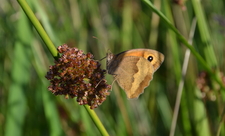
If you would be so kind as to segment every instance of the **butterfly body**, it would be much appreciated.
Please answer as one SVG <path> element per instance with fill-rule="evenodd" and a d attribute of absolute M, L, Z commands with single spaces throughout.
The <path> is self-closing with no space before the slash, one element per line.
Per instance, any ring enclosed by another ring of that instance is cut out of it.
<path fill-rule="evenodd" d="M 128 98 L 138 98 L 140 94 L 141 94 L 145 91 L 144 90 L 149 84 L 153 77 L 154 72 L 158 69 L 164 60 L 164 55 L 161 53 L 157 51 L 149 49 L 134 49 L 126 51 L 120 53 L 116 55 L 110 54 L 107 55 L 107 69 L 109 74 L 113 75 L 120 86 L 126 93 Z"/>

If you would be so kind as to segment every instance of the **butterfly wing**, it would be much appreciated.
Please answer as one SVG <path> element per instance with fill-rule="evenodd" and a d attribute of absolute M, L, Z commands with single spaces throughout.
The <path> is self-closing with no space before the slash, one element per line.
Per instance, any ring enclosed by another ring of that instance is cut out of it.
<path fill-rule="evenodd" d="M 153 77 L 154 70 L 152 65 L 149 61 L 142 57 L 132 56 L 128 56 L 124 57 L 119 61 L 115 59 L 110 67 L 114 68 L 112 69 L 114 70 L 110 70 L 110 74 L 114 75 L 116 79 L 116 80 L 122 89 L 123 88 L 126 93 L 128 98 L 138 98 L 140 94 L 141 94 L 145 91 L 144 90 L 149 84 Z"/>

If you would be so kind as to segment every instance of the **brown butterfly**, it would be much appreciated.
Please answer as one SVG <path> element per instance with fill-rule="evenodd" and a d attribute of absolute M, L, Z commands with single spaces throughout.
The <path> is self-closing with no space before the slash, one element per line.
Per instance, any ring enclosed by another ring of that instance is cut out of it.
<path fill-rule="evenodd" d="M 133 49 L 131 50 L 125 51 L 120 53 L 116 55 L 114 55 L 111 53 L 107 54 L 107 69 L 109 74 L 113 75 L 121 88 L 125 91 L 128 98 L 138 98 L 140 94 L 142 94 L 143 93 L 145 88 L 149 85 L 151 80 L 153 79 L 153 75 L 154 73 L 160 66 L 164 60 L 164 55 L 161 53 L 157 51 L 149 49 Z"/>

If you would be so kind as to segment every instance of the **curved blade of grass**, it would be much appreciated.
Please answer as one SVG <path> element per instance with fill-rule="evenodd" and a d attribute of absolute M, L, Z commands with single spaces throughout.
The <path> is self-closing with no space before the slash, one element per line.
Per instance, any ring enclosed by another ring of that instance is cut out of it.
<path fill-rule="evenodd" d="M 186 47 L 190 49 L 191 52 L 201 64 L 204 68 L 211 76 L 220 86 L 224 91 L 225 89 L 225 88 L 221 80 L 218 75 L 219 74 L 215 74 L 215 73 L 203 58 L 194 48 L 194 47 L 189 44 L 185 38 L 185 37 L 180 34 L 180 33 L 175 27 L 166 17 L 162 12 L 155 8 L 153 4 L 148 0 L 143 0 L 143 2 L 145 2 L 154 12 L 160 16 L 163 21 L 164 19 L 164 21 L 169 27 L 171 29 L 174 31 L 178 38 Z"/>

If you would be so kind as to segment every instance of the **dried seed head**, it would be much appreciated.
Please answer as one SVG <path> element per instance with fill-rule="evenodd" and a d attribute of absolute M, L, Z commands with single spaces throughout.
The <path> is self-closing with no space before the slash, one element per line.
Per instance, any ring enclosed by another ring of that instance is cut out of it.
<path fill-rule="evenodd" d="M 90 53 L 84 54 L 82 50 L 78 50 L 77 48 L 73 48 L 67 47 L 69 46 L 65 44 L 58 47 L 58 52 L 62 54 L 60 58 L 55 61 L 55 65 L 49 67 L 49 71 L 47 73 L 46 77 L 50 82 L 51 85 L 48 88 L 53 94 L 58 95 L 65 95 L 66 98 L 71 97 L 77 97 L 77 102 L 81 105 L 88 104 L 91 109 L 98 107 L 101 103 L 105 101 L 107 96 L 110 94 L 109 91 L 111 89 L 111 85 L 106 84 L 106 80 L 104 78 L 104 74 L 107 72 L 99 67 L 101 66 L 99 62 L 93 59 L 95 57 Z"/>
<path fill-rule="evenodd" d="M 219 91 L 220 90 L 220 86 L 215 84 L 214 82 L 214 86 L 211 79 L 210 81 L 210 75 L 209 77 L 208 73 L 204 72 L 201 72 L 198 77 L 196 83 L 197 83 L 197 87 L 201 90 L 202 94 L 202 97 L 206 100 L 215 101 L 217 98 L 216 94 L 215 96 L 215 91 Z M 220 73 L 221 81 L 222 79 L 223 84 L 225 84 L 225 77 L 223 73 Z"/>

